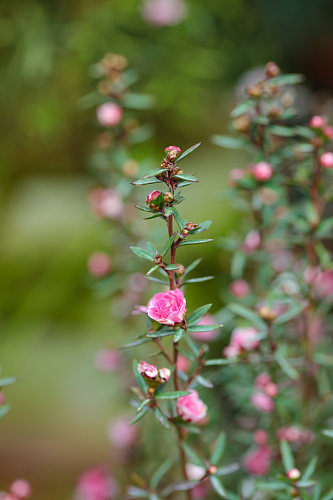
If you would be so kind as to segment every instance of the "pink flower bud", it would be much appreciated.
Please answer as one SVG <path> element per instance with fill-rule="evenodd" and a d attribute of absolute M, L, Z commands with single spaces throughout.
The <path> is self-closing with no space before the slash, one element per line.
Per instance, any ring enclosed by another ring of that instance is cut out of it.
<path fill-rule="evenodd" d="M 248 232 L 243 243 L 242 247 L 244 252 L 248 254 L 250 254 L 259 248 L 261 243 L 261 239 L 259 231 L 255 230 L 250 230 L 252 231 Z"/>
<path fill-rule="evenodd" d="M 310 127 L 315 128 L 321 128 L 325 126 L 325 120 L 322 116 L 316 115 L 312 117 L 309 122 Z"/>
<path fill-rule="evenodd" d="M 150 192 L 147 197 L 146 199 L 146 203 L 149 204 L 154 201 L 154 200 L 160 196 L 161 192 L 157 190 L 153 190 L 155 191 Z"/>
<path fill-rule="evenodd" d="M 259 389 L 263 389 L 271 382 L 271 378 L 269 374 L 267 373 L 263 373 L 259 375 L 258 375 L 255 380 L 255 387 Z"/>
<path fill-rule="evenodd" d="M 159 373 L 157 367 L 144 361 L 140 361 L 137 368 L 140 375 L 141 374 L 144 378 L 152 380 L 157 378 Z"/>
<path fill-rule="evenodd" d="M 235 358 L 240 355 L 241 351 L 239 347 L 235 345 L 229 344 L 229 345 L 225 347 L 223 351 L 223 355 L 227 358 Z"/>
<path fill-rule="evenodd" d="M 209 342 L 214 340 L 219 336 L 220 330 L 218 329 L 216 330 L 204 332 L 191 332 L 191 336 L 196 340 L 198 341 Z M 216 320 L 210 314 L 206 314 L 198 323 L 198 325 L 212 325 L 216 324 Z"/>
<path fill-rule="evenodd" d="M 142 10 L 142 16 L 144 20 L 153 25 L 158 26 L 165 26 L 174 25 L 179 23 L 186 17 L 187 11 L 187 7 L 183 0 L 145 0 Z"/>
<path fill-rule="evenodd" d="M 258 476 L 262 476 L 266 475 L 269 471 L 271 459 L 271 453 L 270 449 L 266 446 L 261 446 L 248 454 L 244 460 L 244 467 L 247 472 L 252 475 Z"/>
<path fill-rule="evenodd" d="M 170 369 L 166 368 L 163 368 L 159 369 L 158 373 L 161 380 L 161 382 L 167 382 L 170 378 L 171 373 Z"/>
<path fill-rule="evenodd" d="M 136 441 L 138 436 L 138 427 L 131 425 L 129 419 L 123 418 L 119 418 L 113 421 L 108 425 L 107 432 L 110 441 L 113 446 L 118 449 L 122 449 L 131 447 Z"/>
<path fill-rule="evenodd" d="M 188 463 L 186 465 L 186 469 L 187 475 L 189 480 L 198 480 L 202 479 L 205 475 L 206 472 L 204 468 L 194 464 Z"/>
<path fill-rule="evenodd" d="M 273 169 L 271 165 L 267 162 L 263 161 L 257 163 L 252 167 L 251 171 L 255 179 L 262 182 L 269 180 L 272 177 L 273 173 Z"/>
<path fill-rule="evenodd" d="M 177 364 L 177 368 L 179 371 L 186 372 L 190 367 L 190 362 L 187 357 L 186 357 L 180 353 L 179 355 L 178 353 Z"/>
<path fill-rule="evenodd" d="M 31 486 L 26 480 L 22 479 L 17 479 L 11 484 L 10 489 L 10 493 L 19 499 L 27 498 L 30 496 L 32 491 Z"/>
<path fill-rule="evenodd" d="M 178 289 L 165 292 L 160 292 L 154 295 L 150 300 L 148 304 L 148 316 L 152 319 L 162 324 L 173 326 L 182 323 L 186 315 L 186 300 L 182 291 Z"/>
<path fill-rule="evenodd" d="M 238 347 L 240 350 L 250 351 L 258 348 L 260 341 L 258 338 L 258 332 L 255 328 L 251 327 L 240 327 L 242 328 L 237 328 L 233 330 L 231 337 L 231 344 Z"/>
<path fill-rule="evenodd" d="M 256 409 L 263 413 L 271 413 L 274 411 L 275 405 L 273 400 L 263 392 L 258 391 L 253 394 L 251 398 L 251 402 Z"/>
<path fill-rule="evenodd" d="M 275 383 L 271 382 L 265 386 L 264 391 L 266 395 L 272 398 L 276 397 L 279 391 L 278 387 Z"/>
<path fill-rule="evenodd" d="M 324 135 L 330 140 L 333 138 L 333 127 L 329 126 L 325 126 L 323 130 Z"/>
<path fill-rule="evenodd" d="M 103 349 L 98 352 L 95 357 L 94 361 L 95 367 L 99 370 L 103 372 L 115 372 L 121 367 L 122 363 L 122 357 L 119 351 L 108 349 Z"/>
<path fill-rule="evenodd" d="M 109 102 L 105 103 L 98 107 L 96 112 L 98 121 L 102 126 L 107 127 L 111 127 L 116 125 L 122 120 L 123 114 L 122 108 L 116 103 Z"/>
<path fill-rule="evenodd" d="M 298 427 L 293 425 L 294 426 L 283 427 L 279 428 L 277 432 L 277 437 L 279 440 L 283 440 L 287 441 L 291 443 L 299 444 L 311 442 L 315 438 L 312 432 L 306 429 L 302 429 Z"/>
<path fill-rule="evenodd" d="M 206 417 L 207 411 L 207 407 L 199 397 L 198 392 L 193 389 L 188 395 L 180 397 L 177 401 L 177 411 L 179 416 L 185 421 L 190 422 L 197 423 L 201 421 Z"/>
<path fill-rule="evenodd" d="M 77 492 L 81 500 L 109 500 L 113 499 L 117 496 L 118 492 L 118 488 L 116 483 L 113 478 L 109 476 L 105 468 L 102 467 L 98 468 L 89 470 L 81 475 L 78 481 L 77 488 Z"/>
<path fill-rule="evenodd" d="M 5 402 L 5 398 L 3 393 L 1 391 L 0 394 L 0 406 L 2 406 Z"/>
<path fill-rule="evenodd" d="M 261 429 L 256 430 L 253 437 L 255 443 L 259 446 L 266 446 L 268 443 L 268 434 L 265 430 Z"/>
<path fill-rule="evenodd" d="M 245 280 L 239 279 L 231 283 L 230 288 L 231 293 L 235 296 L 241 298 L 246 297 L 250 292 L 250 288 L 248 284 Z"/>
<path fill-rule="evenodd" d="M 301 473 L 297 468 L 293 468 L 289 470 L 286 475 L 287 477 L 288 478 L 292 480 L 298 480 L 300 478 L 301 474 Z"/>
<path fill-rule="evenodd" d="M 180 148 L 177 146 L 169 146 L 164 149 L 165 152 L 176 151 L 179 155 L 181 152 L 181 148 Z"/>
<path fill-rule="evenodd" d="M 102 252 L 96 252 L 92 254 L 88 259 L 87 266 L 88 270 L 93 276 L 100 277 L 105 277 L 110 273 L 112 266 L 111 262 L 111 258 L 106 253 Z"/>
<path fill-rule="evenodd" d="M 320 161 L 321 165 L 325 168 L 333 168 L 333 153 L 331 152 L 325 152 L 327 153 L 323 153 L 320 157 Z"/>

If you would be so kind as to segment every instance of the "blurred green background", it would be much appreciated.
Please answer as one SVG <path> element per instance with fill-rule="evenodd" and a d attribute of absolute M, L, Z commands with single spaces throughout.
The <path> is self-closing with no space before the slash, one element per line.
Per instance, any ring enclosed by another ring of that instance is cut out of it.
<path fill-rule="evenodd" d="M 159 27 L 147 23 L 141 16 L 142 2 L 134 0 L 91 0 L 53 1 L 14 0 L 0 4 L 1 80 L 0 160 L 1 298 L 0 364 L 5 375 L 19 375 L 20 381 L 5 393 L 13 409 L 0 424 L 0 489 L 6 488 L 11 480 L 22 476 L 32 480 L 35 499 L 59 500 L 70 497 L 77 475 L 84 468 L 105 461 L 109 452 L 104 429 L 112 415 L 118 415 L 122 397 L 114 378 L 97 373 L 92 362 L 94 353 L 111 338 L 118 344 L 126 332 L 111 315 L 108 300 L 95 301 L 87 285 L 86 260 L 91 251 L 106 247 L 106 228 L 92 218 L 86 199 L 87 188 L 93 181 L 86 169 L 89 144 L 94 138 L 94 112 L 81 109 L 80 98 L 93 90 L 96 83 L 90 75 L 90 67 L 107 52 L 123 53 L 142 76 L 136 90 L 156 95 L 156 108 L 142 114 L 142 118 L 155 126 L 155 139 L 137 148 L 138 159 L 153 154 L 158 162 L 162 147 L 171 143 L 185 148 L 200 140 L 204 143 L 191 161 L 191 170 L 197 172 L 202 185 L 189 188 L 186 210 L 193 220 L 214 219 L 210 235 L 215 238 L 233 229 L 237 217 L 227 203 L 219 199 L 218 193 L 226 184 L 228 170 L 244 160 L 236 152 L 226 153 L 209 144 L 209 135 L 226 131 L 228 114 L 234 102 L 234 86 L 243 73 L 274 59 L 285 71 L 302 72 L 306 75 L 310 93 L 315 93 L 317 105 L 329 102 L 333 84 L 333 36 L 331 28 L 333 6 L 331 0 L 231 0 L 187 0 L 188 14 L 178 25 Z M 217 290 L 227 279 L 228 262 L 222 259 L 216 246 L 207 247 L 201 274 L 216 274 L 218 279 L 201 289 L 211 298 L 216 311 L 221 304 Z M 189 290 L 189 301 L 195 306 L 202 303 L 195 287 Z"/>

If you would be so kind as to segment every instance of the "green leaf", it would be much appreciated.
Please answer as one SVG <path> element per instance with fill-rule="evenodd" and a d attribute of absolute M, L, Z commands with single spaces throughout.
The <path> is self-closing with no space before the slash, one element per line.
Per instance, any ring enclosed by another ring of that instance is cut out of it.
<path fill-rule="evenodd" d="M 326 429 L 322 431 L 322 435 L 323 434 L 328 437 L 333 438 L 333 430 L 327 429 Z"/>
<path fill-rule="evenodd" d="M 283 440 L 280 443 L 280 447 L 282 459 L 284 467 L 286 473 L 291 469 L 294 467 L 294 460 L 291 449 L 287 441 Z"/>
<path fill-rule="evenodd" d="M 138 346 L 143 344 L 150 341 L 149 340 L 149 339 L 145 337 L 146 338 L 141 338 L 135 341 L 128 343 L 121 347 L 121 349 L 126 349 Z"/>
<path fill-rule="evenodd" d="M 244 268 L 246 264 L 246 255 L 242 252 L 238 252 L 236 251 L 233 256 L 232 258 L 231 265 L 231 275 L 233 279 L 239 278 L 242 276 Z"/>
<path fill-rule="evenodd" d="M 241 139 L 228 136 L 220 135 L 213 135 L 211 138 L 212 143 L 218 146 L 229 149 L 243 149 L 248 146 L 248 141 Z"/>
<path fill-rule="evenodd" d="M 190 230 L 189 233 L 190 235 L 194 234 L 198 234 L 206 230 L 211 226 L 212 222 L 212 220 L 206 220 L 208 221 L 204 221 L 198 224 L 199 226 L 200 227 Z"/>
<path fill-rule="evenodd" d="M 175 207 L 172 208 L 174 209 L 172 209 L 175 220 L 179 228 L 182 230 L 185 225 L 185 223 L 182 219 L 179 213 Z"/>
<path fill-rule="evenodd" d="M 198 180 L 194 175 L 190 174 L 178 174 L 180 175 L 175 175 L 174 178 L 178 179 L 176 180 L 186 181 L 190 183 L 194 182 L 198 182 Z"/>
<path fill-rule="evenodd" d="M 239 104 L 232 110 L 231 115 L 232 118 L 236 118 L 248 112 L 249 110 L 254 108 L 257 104 L 257 100 L 255 99 L 249 99 Z"/>
<path fill-rule="evenodd" d="M 169 429 L 170 427 L 169 423 L 167 419 L 160 409 L 161 408 L 156 407 L 154 410 L 154 414 L 156 418 L 164 427 Z"/>
<path fill-rule="evenodd" d="M 199 239 L 187 240 L 188 239 L 184 240 L 178 245 L 181 246 L 197 244 L 200 244 L 210 242 L 214 240 L 212 239 Z"/>
<path fill-rule="evenodd" d="M 264 322 L 257 313 L 250 309 L 249 309 L 242 305 L 236 303 L 232 303 L 228 305 L 228 307 L 231 311 L 237 315 L 249 320 L 251 322 L 261 330 L 266 331 L 266 326 Z"/>
<path fill-rule="evenodd" d="M 173 391 L 171 392 L 163 392 L 156 394 L 156 400 L 165 400 L 176 399 L 187 395 L 190 394 L 190 391 Z"/>
<path fill-rule="evenodd" d="M 278 351 L 274 356 L 281 368 L 287 376 L 294 380 L 298 379 L 299 375 L 297 371 L 293 368 L 284 356 L 281 351 Z"/>
<path fill-rule="evenodd" d="M 151 267 L 146 274 L 146 276 L 148 276 L 158 269 L 160 266 L 158 265 L 154 265 L 156 266 Z"/>
<path fill-rule="evenodd" d="M 185 341 L 190 348 L 193 353 L 195 356 L 197 358 L 199 354 L 199 350 L 196 345 L 194 341 L 190 338 L 191 337 L 187 335 L 184 337 Z"/>
<path fill-rule="evenodd" d="M 161 253 L 161 256 L 164 257 L 169 250 L 172 244 L 177 233 L 176 232 L 172 234 L 164 246 Z"/>
<path fill-rule="evenodd" d="M 231 359 L 233 358 L 223 359 L 218 358 L 216 359 L 210 359 L 205 362 L 205 366 L 219 366 L 232 364 L 236 362 L 238 362 L 238 358 Z"/>
<path fill-rule="evenodd" d="M 210 309 L 212 305 L 213 304 L 206 304 L 196 309 L 188 318 L 188 325 L 190 325 L 194 324 L 202 318 Z"/>
<path fill-rule="evenodd" d="M 133 371 L 138 384 L 143 394 L 146 394 L 148 389 L 148 385 L 145 380 L 139 373 L 137 368 L 139 363 L 138 362 L 138 361 L 134 359 L 133 362 Z"/>
<path fill-rule="evenodd" d="M 186 333 L 184 329 L 177 329 L 175 332 L 173 339 L 173 342 L 176 343 L 180 341 L 181 339 L 185 334 Z"/>
<path fill-rule="evenodd" d="M 220 476 L 224 476 L 235 472 L 239 470 L 240 469 L 240 465 L 236 463 L 225 466 L 221 467 L 220 467 L 217 472 L 216 475 Z"/>
<path fill-rule="evenodd" d="M 127 489 L 127 495 L 132 498 L 149 498 L 149 493 L 146 491 L 144 489 L 133 486 L 129 486 Z"/>
<path fill-rule="evenodd" d="M 206 378 L 201 375 L 197 375 L 194 380 L 202 386 L 206 388 L 212 389 L 214 386 L 212 382 L 210 380 Z"/>
<path fill-rule="evenodd" d="M 137 410 L 139 413 L 149 402 L 150 404 L 150 399 L 146 398 L 148 399 L 146 399 L 140 403 L 139 408 L 138 406 Z"/>
<path fill-rule="evenodd" d="M 152 178 L 143 178 L 136 181 L 130 183 L 136 186 L 152 184 L 162 182 L 155 178 L 151 179 Z"/>
<path fill-rule="evenodd" d="M 325 237 L 327 236 L 332 238 L 332 233 L 331 233 L 333 226 L 333 217 L 331 217 L 326 219 L 321 222 L 316 233 L 318 237 Z"/>
<path fill-rule="evenodd" d="M 162 280 L 151 276 L 147 276 L 147 279 L 154 282 L 165 285 L 168 285 L 169 284 L 168 281 Z"/>
<path fill-rule="evenodd" d="M 6 414 L 7 414 L 10 409 L 10 405 L 9 404 L 5 404 L 0 407 L 0 419 Z"/>
<path fill-rule="evenodd" d="M 333 488 L 331 488 L 322 498 L 321 496 L 321 500 L 332 500 L 333 498 Z"/>
<path fill-rule="evenodd" d="M 304 75 L 298 74 L 288 74 L 284 75 L 281 75 L 270 79 L 266 81 L 266 84 L 275 86 L 276 85 L 292 85 L 302 83 L 305 79 Z"/>
<path fill-rule="evenodd" d="M 222 327 L 223 326 L 218 324 L 215 324 L 211 325 L 194 325 L 188 326 L 187 331 L 188 332 L 208 332 L 216 330 Z"/>
<path fill-rule="evenodd" d="M 142 211 L 148 212 L 156 214 L 156 212 L 147 206 L 144 206 L 136 205 L 136 208 Z"/>
<path fill-rule="evenodd" d="M 302 482 L 303 481 L 309 480 L 312 476 L 315 470 L 317 464 L 318 458 L 319 457 L 313 457 L 306 468 L 301 478 Z M 333 438 L 333 433 L 332 436 Z"/>
<path fill-rule="evenodd" d="M 132 419 L 130 423 L 131 425 L 137 422 L 143 418 L 148 412 L 149 411 L 149 407 L 145 406 L 142 410 L 138 412 L 136 416 Z"/>
<path fill-rule="evenodd" d="M 150 484 L 151 489 L 156 489 L 162 478 L 163 478 L 170 468 L 174 460 L 168 459 L 162 463 L 158 468 L 153 475 L 151 479 Z"/>
<path fill-rule="evenodd" d="M 183 159 L 195 150 L 201 145 L 201 142 L 198 143 L 192 146 L 186 150 L 176 159 L 176 163 L 182 160 Z"/>
<path fill-rule="evenodd" d="M 185 277 L 199 265 L 202 259 L 203 258 L 198 258 L 186 267 L 186 272 L 185 270 L 184 277 Z"/>
<path fill-rule="evenodd" d="M 154 260 L 151 256 L 149 252 L 139 247 L 131 246 L 130 247 L 130 248 L 134 254 L 138 255 L 137 256 L 146 260 L 152 261 Z"/>
<path fill-rule="evenodd" d="M 155 169 L 149 172 L 143 176 L 143 179 L 147 179 L 152 177 L 156 177 L 156 176 L 166 172 L 166 169 L 162 168 L 158 168 L 160 169 Z"/>
<path fill-rule="evenodd" d="M 189 279 L 183 282 L 182 285 L 194 283 L 203 282 L 210 280 L 215 278 L 215 276 L 203 276 L 205 277 L 201 277 Z"/>
<path fill-rule="evenodd" d="M 155 97 L 151 95 L 147 95 L 132 93 L 125 93 L 124 96 L 123 101 L 123 105 L 128 108 L 140 110 L 145 110 L 153 107 L 155 102 Z"/>
<path fill-rule="evenodd" d="M 0 381 L 0 387 L 8 386 L 9 385 L 13 384 L 17 381 L 17 377 L 7 377 L 5 378 L 1 378 Z"/>
<path fill-rule="evenodd" d="M 219 436 L 217 440 L 214 448 L 212 454 L 211 454 L 209 459 L 209 463 L 216 466 L 222 457 L 225 447 L 225 434 L 223 431 Z"/>
<path fill-rule="evenodd" d="M 214 475 L 210 476 L 210 481 L 214 489 L 220 497 L 225 498 L 227 498 L 227 496 L 226 492 L 222 483 L 218 477 Z"/>
<path fill-rule="evenodd" d="M 273 134 L 278 136 L 285 137 L 292 137 L 296 135 L 296 131 L 292 128 L 284 126 L 274 125 L 269 127 L 268 126 L 268 131 Z"/>
<path fill-rule="evenodd" d="M 300 314 L 304 308 L 304 307 L 299 304 L 295 302 L 294 302 L 288 310 L 284 313 L 277 317 L 274 321 L 275 324 L 283 324 L 289 321 Z"/>
<path fill-rule="evenodd" d="M 189 459 L 190 461 L 196 465 L 201 467 L 206 470 L 206 465 L 205 463 L 187 443 L 183 442 L 181 445 L 184 450 L 186 455 Z"/>

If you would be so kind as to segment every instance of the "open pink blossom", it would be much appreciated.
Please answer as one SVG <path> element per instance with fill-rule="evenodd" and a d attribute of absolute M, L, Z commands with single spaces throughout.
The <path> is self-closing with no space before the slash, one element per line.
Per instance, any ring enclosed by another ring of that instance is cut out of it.
<path fill-rule="evenodd" d="M 99 277 L 104 277 L 106 276 L 111 272 L 112 264 L 110 256 L 104 252 L 95 252 L 89 256 L 87 264 L 88 271 L 94 276 Z"/>
<path fill-rule="evenodd" d="M 328 169 L 333 168 L 333 153 L 331 152 L 325 152 L 327 153 L 323 153 L 320 157 L 320 162 L 323 167 Z"/>
<path fill-rule="evenodd" d="M 153 25 L 158 26 L 165 26 L 174 25 L 181 22 L 186 16 L 187 12 L 187 6 L 183 0 L 145 0 L 142 11 L 142 16 L 144 20 Z"/>
<path fill-rule="evenodd" d="M 251 402 L 256 409 L 263 413 L 270 413 L 274 412 L 275 404 L 272 398 L 267 395 L 263 392 L 259 391 L 255 391 L 257 392 L 254 392 L 251 398 Z"/>
<path fill-rule="evenodd" d="M 121 367 L 122 363 L 122 357 L 119 351 L 110 349 L 103 349 L 98 351 L 94 359 L 94 363 L 96 368 L 101 371 L 106 372 L 115 372 Z"/>
<path fill-rule="evenodd" d="M 207 407 L 204 402 L 200 399 L 197 391 L 193 390 L 188 395 L 180 397 L 177 401 L 177 410 L 178 414 L 184 421 L 196 423 L 202 421 L 205 417 L 207 413 Z"/>
<path fill-rule="evenodd" d="M 77 487 L 77 492 L 81 500 L 104 500 L 109 500 L 115 498 L 118 492 L 118 488 L 114 480 L 107 472 L 105 468 L 101 467 L 93 469 L 87 471 L 80 476 Z"/>
<path fill-rule="evenodd" d="M 271 165 L 267 162 L 263 161 L 261 161 L 252 166 L 251 170 L 252 174 L 257 181 L 263 182 L 268 180 L 272 177 L 273 173 L 273 169 Z"/>
<path fill-rule="evenodd" d="M 123 449 L 130 448 L 136 442 L 138 435 L 138 427 L 130 424 L 130 420 L 126 418 L 122 417 L 110 422 L 107 429 L 107 434 L 111 443 L 115 448 L 119 449 Z"/>
<path fill-rule="evenodd" d="M 271 460 L 271 452 L 268 446 L 260 446 L 246 456 L 244 460 L 244 467 L 247 472 L 252 475 L 258 476 L 262 476 L 266 475 L 269 471 Z"/>
<path fill-rule="evenodd" d="M 162 324 L 173 326 L 181 323 L 185 319 L 186 311 L 186 300 L 182 291 L 178 289 L 165 292 L 161 292 L 154 295 L 150 300 L 148 304 L 148 316 L 152 319 Z"/>
<path fill-rule="evenodd" d="M 248 284 L 245 280 L 239 279 L 234 281 L 233 281 L 230 286 L 230 292 L 236 297 L 242 298 L 247 296 L 250 292 L 250 288 Z"/>
<path fill-rule="evenodd" d="M 16 498 L 20 499 L 24 499 L 30 497 L 32 490 L 30 483 L 24 479 L 17 479 L 11 484 L 10 489 L 10 493 Z"/>
<path fill-rule="evenodd" d="M 231 337 L 231 344 L 236 346 L 243 350 L 248 351 L 254 350 L 258 348 L 260 341 L 258 337 L 258 332 L 255 328 L 251 327 L 240 327 L 233 330 Z"/>
<path fill-rule="evenodd" d="M 107 127 L 111 127 L 117 125 L 122 119 L 123 115 L 123 111 L 121 107 L 115 103 L 109 102 L 105 103 L 98 107 L 96 112 L 98 121 L 102 126 Z"/>
<path fill-rule="evenodd" d="M 191 336 L 196 340 L 205 342 L 209 342 L 215 340 L 219 335 L 220 331 L 218 328 L 217 330 L 202 332 L 191 332 Z M 212 325 L 216 324 L 216 321 L 212 315 L 208 314 L 207 314 L 196 324 L 201 325 Z"/>

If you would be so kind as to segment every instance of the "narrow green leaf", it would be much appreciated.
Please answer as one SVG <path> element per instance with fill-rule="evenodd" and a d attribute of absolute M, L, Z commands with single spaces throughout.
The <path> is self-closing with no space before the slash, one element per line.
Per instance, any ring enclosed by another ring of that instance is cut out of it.
<path fill-rule="evenodd" d="M 212 324 L 214 325 L 192 325 L 187 328 L 187 332 L 208 332 L 216 330 L 220 328 L 221 328 L 222 325 L 216 324 Z"/>
<path fill-rule="evenodd" d="M 223 485 L 219 478 L 215 475 L 211 475 L 213 476 L 210 476 L 210 481 L 214 489 L 220 497 L 225 498 L 227 498 L 227 495 Z"/>
<path fill-rule="evenodd" d="M 333 430 L 327 429 L 326 429 L 322 431 L 322 434 L 328 437 L 333 438 Z"/>
<path fill-rule="evenodd" d="M 218 146 L 229 149 L 243 149 L 248 146 L 248 141 L 241 139 L 228 136 L 220 135 L 213 135 L 211 138 L 212 143 Z"/>
<path fill-rule="evenodd" d="M 152 261 L 154 260 L 151 256 L 149 252 L 139 247 L 131 246 L 130 248 L 134 254 L 138 255 L 137 256 L 146 260 Z"/>
<path fill-rule="evenodd" d="M 133 486 L 129 486 L 127 489 L 127 495 L 132 498 L 149 498 L 149 493 L 146 491 L 144 489 Z"/>
<path fill-rule="evenodd" d="M 130 183 L 136 186 L 152 184 L 159 183 L 160 181 L 158 179 L 154 178 L 153 179 L 149 178 L 143 178 L 136 181 Z"/>
<path fill-rule="evenodd" d="M 233 358 L 224 359 L 220 358 L 222 359 L 210 359 L 205 362 L 205 366 L 219 366 L 232 364 L 238 362 L 238 358 L 231 359 Z"/>
<path fill-rule="evenodd" d="M 197 239 L 187 240 L 188 239 L 184 240 L 178 245 L 181 246 L 190 245 L 206 243 L 213 241 L 213 239 Z"/>
<path fill-rule="evenodd" d="M 163 478 L 170 468 L 174 460 L 168 459 L 162 463 L 158 468 L 153 475 L 151 479 L 150 484 L 151 489 L 156 489 L 162 478 Z"/>
<path fill-rule="evenodd" d="M 260 330 L 265 331 L 266 331 L 266 326 L 264 322 L 256 312 L 242 305 L 236 303 L 232 303 L 228 305 L 228 307 L 232 312 L 246 319 L 247 319 L 256 325 Z"/>
<path fill-rule="evenodd" d="M 322 498 L 321 496 L 321 500 L 332 500 L 333 498 L 333 488 L 331 488 Z"/>
<path fill-rule="evenodd" d="M 213 465 L 218 465 L 218 463 L 221 459 L 222 458 L 225 447 L 225 434 L 223 431 L 219 436 L 216 442 L 215 446 L 211 455 L 209 459 L 209 463 Z"/>
<path fill-rule="evenodd" d="M 141 338 L 135 341 L 128 343 L 121 347 L 121 349 L 126 349 L 138 346 L 143 344 L 149 341 L 149 339 L 145 337 L 146 338 Z"/>
<path fill-rule="evenodd" d="M 284 126 L 277 125 L 273 125 L 268 127 L 268 131 L 273 134 L 282 137 L 292 137 L 296 135 L 296 131 L 293 128 Z"/>
<path fill-rule="evenodd" d="M 130 423 L 131 425 L 137 422 L 143 418 L 147 413 L 149 410 L 149 409 L 146 405 L 131 421 Z"/>
<path fill-rule="evenodd" d="M 173 339 L 173 342 L 176 343 L 180 341 L 181 339 L 185 334 L 186 333 L 184 329 L 177 329 L 175 332 Z"/>
<path fill-rule="evenodd" d="M 201 277 L 190 279 L 189 279 L 183 282 L 183 285 L 188 284 L 202 282 L 204 282 L 215 278 L 215 276 L 203 276 L 205 277 Z"/>
<path fill-rule="evenodd" d="M 0 387 L 8 386 L 9 385 L 13 384 L 17 381 L 17 377 L 7 377 L 5 378 L 1 378 L 0 381 Z"/>
<path fill-rule="evenodd" d="M 200 320 L 210 309 L 212 305 L 213 304 L 206 304 L 196 309 L 188 318 L 188 325 L 190 325 L 194 324 Z"/>
<path fill-rule="evenodd" d="M 190 338 L 191 337 L 187 335 L 184 337 L 185 341 L 190 348 L 193 353 L 195 356 L 197 358 L 199 354 L 199 350 L 196 345 L 194 341 Z"/>
<path fill-rule="evenodd" d="M 235 472 L 239 470 L 240 469 L 240 465 L 236 463 L 225 466 L 221 467 L 220 467 L 217 472 L 216 475 L 220 476 L 224 476 Z"/>
<path fill-rule="evenodd" d="M 231 263 L 231 275 L 233 279 L 239 278 L 242 276 L 244 268 L 246 264 L 246 256 L 243 252 L 237 251 L 233 254 L 233 255 Z"/>
<path fill-rule="evenodd" d="M 165 245 L 164 246 L 161 253 L 162 257 L 164 257 L 169 250 L 174 240 L 176 234 L 177 234 L 176 232 L 172 234 Z"/>
<path fill-rule="evenodd" d="M 274 321 L 275 324 L 283 324 L 289 321 L 297 316 L 301 313 L 304 308 L 304 306 L 302 306 L 295 302 L 291 306 L 286 312 L 277 317 Z"/>
<path fill-rule="evenodd" d="M 169 270 L 175 270 L 179 269 L 179 265 L 175 264 L 170 265 L 166 266 L 166 268 L 164 269 Z"/>
<path fill-rule="evenodd" d="M 282 440 L 280 443 L 280 447 L 282 459 L 284 467 L 286 473 L 291 469 L 294 467 L 294 460 L 291 449 L 287 441 Z"/>
<path fill-rule="evenodd" d="M 146 398 L 148 399 L 146 399 L 140 403 L 139 408 L 138 406 L 137 410 L 139 413 L 150 401 L 150 399 Z"/>
<path fill-rule="evenodd" d="M 166 172 L 166 169 L 162 168 L 158 168 L 160 169 L 155 169 L 151 171 L 144 175 L 143 179 L 148 179 L 152 177 L 155 177 L 160 174 Z"/>
<path fill-rule="evenodd" d="M 212 222 L 212 220 L 206 220 L 208 221 L 204 221 L 200 223 L 199 222 L 199 227 L 191 230 L 189 233 L 190 235 L 197 234 L 198 234 L 206 230 L 211 226 Z"/>
<path fill-rule="evenodd" d="M 194 182 L 198 182 L 198 180 L 194 175 L 190 174 L 179 174 L 174 176 L 177 180 L 186 181 L 191 183 Z"/>
<path fill-rule="evenodd" d="M 295 380 L 299 378 L 299 375 L 297 371 L 292 367 L 288 361 L 284 356 L 281 351 L 275 354 L 275 358 L 278 363 L 287 376 Z"/>
<path fill-rule="evenodd" d="M 302 482 L 303 481 L 309 480 L 312 476 L 315 470 L 317 464 L 318 458 L 319 457 L 313 457 L 306 468 L 301 478 Z M 333 438 L 333 435 L 332 436 Z"/>
<path fill-rule="evenodd" d="M 171 392 L 162 392 L 157 394 L 156 397 L 157 400 L 164 400 L 177 399 L 179 398 L 187 395 L 190 394 L 190 391 L 173 391 Z"/>
<path fill-rule="evenodd" d="M 254 108 L 257 104 L 257 100 L 255 99 L 249 99 L 239 104 L 233 109 L 231 113 L 231 117 L 236 118 L 248 112 L 249 110 Z"/>
<path fill-rule="evenodd" d="M 184 277 L 185 277 L 199 265 L 202 260 L 202 258 L 198 258 L 186 267 L 186 272 L 185 270 Z"/>
<path fill-rule="evenodd" d="M 183 159 L 195 150 L 201 145 L 201 142 L 198 143 L 192 146 L 186 150 L 176 159 L 176 163 L 182 160 Z"/>
<path fill-rule="evenodd" d="M 182 230 L 185 225 L 185 223 L 182 219 L 179 213 L 175 207 L 173 207 L 173 214 L 176 222 L 179 228 Z"/>
<path fill-rule="evenodd" d="M 298 74 L 287 74 L 285 75 L 281 75 L 270 79 L 266 81 L 266 84 L 275 86 L 276 85 L 289 85 L 298 84 L 303 82 L 305 78 L 304 75 Z"/>
<path fill-rule="evenodd" d="M 194 464 L 203 468 L 206 470 L 206 465 L 205 463 L 187 443 L 183 442 L 182 444 L 182 448 L 184 449 L 186 455 L 190 460 Z"/>
<path fill-rule="evenodd" d="M 9 404 L 5 404 L 0 407 L 0 419 L 6 414 L 8 413 L 10 409 L 10 405 Z"/>
<path fill-rule="evenodd" d="M 170 425 L 167 419 L 160 409 L 161 408 L 156 407 L 154 410 L 154 414 L 156 418 L 164 427 L 169 429 L 170 427 Z"/>
<path fill-rule="evenodd" d="M 197 382 L 204 387 L 208 388 L 210 389 L 214 387 L 213 383 L 209 380 L 201 375 L 197 375 L 195 379 L 196 383 Z"/>

